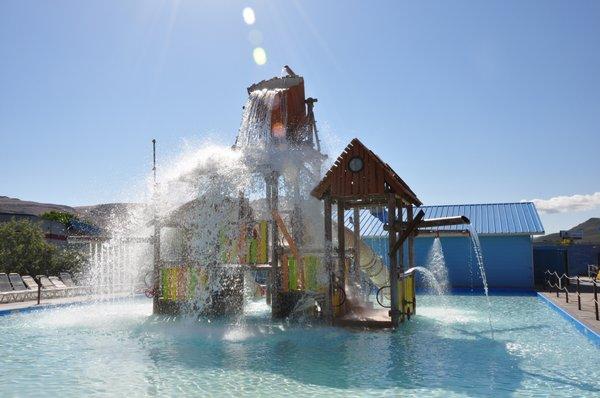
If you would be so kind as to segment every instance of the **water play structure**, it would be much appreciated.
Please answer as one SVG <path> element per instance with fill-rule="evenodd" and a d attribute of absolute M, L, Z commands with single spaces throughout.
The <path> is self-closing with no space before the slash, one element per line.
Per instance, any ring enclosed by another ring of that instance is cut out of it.
<path fill-rule="evenodd" d="M 242 313 L 245 296 L 261 293 L 265 295 L 275 318 L 305 317 L 343 326 L 396 327 L 416 312 L 415 287 L 414 238 L 420 230 L 442 225 L 469 224 L 467 217 L 452 217 L 425 220 L 423 211 L 413 214 L 414 208 L 422 205 L 417 196 L 392 168 L 357 139 L 352 140 L 321 179 L 323 165 L 327 157 L 322 151 L 314 113 L 316 99 L 305 96 L 303 79 L 286 66 L 282 77 L 275 77 L 250 86 L 239 132 L 232 148 L 231 161 L 237 168 L 231 174 L 223 175 L 222 167 L 204 167 L 177 179 L 192 185 L 197 193 L 194 199 L 166 212 L 160 212 L 156 203 L 153 219 L 153 283 L 148 292 L 154 298 L 154 312 L 160 314 L 196 313 L 207 316 L 233 315 Z M 365 209 L 371 212 L 385 211 L 389 236 L 389 268 L 362 239 L 360 214 Z M 245 176 L 241 183 L 232 186 L 229 180 L 239 179 L 241 174 Z M 348 211 L 353 215 L 350 227 L 344 220 Z"/>

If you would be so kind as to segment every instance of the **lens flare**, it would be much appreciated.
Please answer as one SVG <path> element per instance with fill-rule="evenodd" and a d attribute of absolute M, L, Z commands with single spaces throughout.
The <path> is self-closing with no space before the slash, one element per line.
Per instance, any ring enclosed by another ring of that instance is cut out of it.
<path fill-rule="evenodd" d="M 262 65 L 266 64 L 267 60 L 267 56 L 265 50 L 261 47 L 256 47 L 253 51 L 253 58 L 254 60 L 257 65 Z"/>
<path fill-rule="evenodd" d="M 254 24 L 256 19 L 254 11 L 251 7 L 245 7 L 243 10 L 242 15 L 245 23 L 249 25 L 253 25 Z"/>
<path fill-rule="evenodd" d="M 248 35 L 248 39 L 252 45 L 257 46 L 261 45 L 263 40 L 263 37 L 262 32 L 256 29 L 252 29 L 249 33 Z"/>

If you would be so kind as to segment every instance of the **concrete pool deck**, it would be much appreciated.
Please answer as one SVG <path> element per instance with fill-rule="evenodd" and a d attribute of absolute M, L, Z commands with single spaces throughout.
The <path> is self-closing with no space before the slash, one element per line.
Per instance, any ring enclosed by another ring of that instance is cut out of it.
<path fill-rule="evenodd" d="M 537 293 L 552 304 L 559 310 L 561 310 L 569 316 L 580 323 L 592 332 L 599 336 L 600 336 L 600 321 L 596 320 L 595 314 L 594 297 L 593 293 L 581 293 L 581 310 L 578 309 L 577 293 L 569 293 L 569 303 L 566 302 L 565 294 L 561 293 L 559 297 L 556 297 L 556 293 L 544 292 Z"/>
<path fill-rule="evenodd" d="M 7 303 L 0 304 L 0 316 L 18 312 L 24 312 L 44 309 L 73 304 L 83 304 L 122 298 L 131 297 L 131 293 L 117 293 L 110 295 L 84 295 L 69 297 L 43 299 L 39 305 L 37 304 L 37 300 L 31 300 L 19 302 Z"/>

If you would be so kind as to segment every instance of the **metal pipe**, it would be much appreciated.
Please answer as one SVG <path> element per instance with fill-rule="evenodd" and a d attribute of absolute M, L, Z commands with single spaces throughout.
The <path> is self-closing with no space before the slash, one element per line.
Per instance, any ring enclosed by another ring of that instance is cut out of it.
<path fill-rule="evenodd" d="M 593 282 L 594 303 L 595 305 L 595 314 L 597 322 L 599 320 L 600 320 L 599 316 L 598 305 L 597 288 L 597 284 L 595 280 Z"/>
<path fill-rule="evenodd" d="M 447 217 L 427 219 L 422 220 L 419 224 L 419 228 L 428 228 L 440 226 L 446 226 L 457 225 L 470 224 L 470 220 L 465 216 L 456 216 L 454 217 Z"/>
<path fill-rule="evenodd" d="M 578 306 L 578 310 L 582 311 L 581 310 L 581 304 L 580 287 L 580 283 L 579 276 L 577 276 L 577 290 Z"/>

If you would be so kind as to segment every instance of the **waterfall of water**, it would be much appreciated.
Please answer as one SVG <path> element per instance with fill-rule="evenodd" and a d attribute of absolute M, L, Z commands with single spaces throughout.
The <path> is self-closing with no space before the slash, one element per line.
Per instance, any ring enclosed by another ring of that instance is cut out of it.
<path fill-rule="evenodd" d="M 485 271 L 484 262 L 481 246 L 477 231 L 473 225 L 469 224 L 468 227 L 475 255 L 483 285 L 484 291 L 486 297 L 488 308 L 488 319 L 491 333 L 493 338 L 493 330 L 491 316 L 492 311 L 491 302 L 489 297 L 489 293 L 487 279 Z"/>
<path fill-rule="evenodd" d="M 449 284 L 448 277 L 448 273 L 440 238 L 436 237 L 428 254 L 427 265 L 427 269 L 431 272 L 435 279 L 438 289 L 437 293 L 442 295 L 447 293 Z"/>
<path fill-rule="evenodd" d="M 273 103 L 276 95 L 280 90 L 276 89 L 264 89 L 251 92 L 245 106 L 241 124 L 236 144 L 236 146 L 243 148 L 248 147 L 266 146 L 270 143 L 271 135 L 271 119 Z"/>

